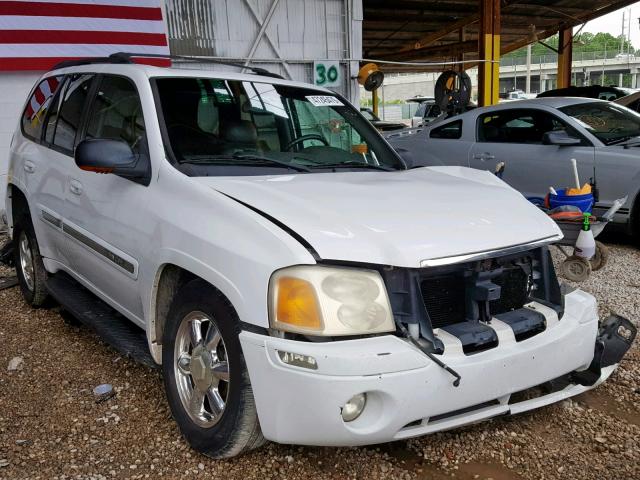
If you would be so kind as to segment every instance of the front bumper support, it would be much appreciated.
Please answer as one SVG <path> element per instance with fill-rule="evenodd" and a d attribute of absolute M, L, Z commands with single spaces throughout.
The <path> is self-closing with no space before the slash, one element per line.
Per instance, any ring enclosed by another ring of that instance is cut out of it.
<path fill-rule="evenodd" d="M 580 385 L 591 386 L 595 384 L 601 376 L 603 368 L 618 364 L 633 343 L 637 333 L 637 328 L 627 319 L 621 316 L 615 314 L 608 317 L 600 326 L 595 345 L 594 357 L 588 369 L 580 372 L 576 372 L 572 374 L 572 380 Z"/>

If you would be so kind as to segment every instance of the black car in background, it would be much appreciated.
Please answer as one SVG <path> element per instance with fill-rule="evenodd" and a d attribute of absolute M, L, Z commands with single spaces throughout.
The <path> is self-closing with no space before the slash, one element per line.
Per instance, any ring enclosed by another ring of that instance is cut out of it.
<path fill-rule="evenodd" d="M 590 86 L 570 86 L 570 87 L 548 90 L 537 95 L 538 98 L 551 97 L 576 97 L 591 98 L 612 101 L 629 95 L 636 90 L 615 86 L 610 86 L 592 85 Z"/>
<path fill-rule="evenodd" d="M 375 128 L 382 132 L 393 131 L 402 129 L 407 127 L 407 125 L 401 122 L 384 121 L 378 118 L 373 112 L 370 108 L 361 108 L 360 110 L 363 115 L 372 123 Z"/>

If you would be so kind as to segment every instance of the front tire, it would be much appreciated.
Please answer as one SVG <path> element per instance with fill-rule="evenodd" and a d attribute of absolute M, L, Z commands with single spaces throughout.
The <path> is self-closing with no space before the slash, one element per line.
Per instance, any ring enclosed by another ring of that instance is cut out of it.
<path fill-rule="evenodd" d="M 197 279 L 189 282 L 179 290 L 170 310 L 163 337 L 163 374 L 166 393 L 173 416 L 187 442 L 197 451 L 214 458 L 228 458 L 262 445 L 264 441 L 260 428 L 251 386 L 239 339 L 240 323 L 234 309 L 222 294 L 204 281 Z"/>
<path fill-rule="evenodd" d="M 19 283 L 22 294 L 26 302 L 31 306 L 36 308 L 42 306 L 48 298 L 48 292 L 46 286 L 47 273 L 44 266 L 31 220 L 28 216 L 24 216 L 17 221 L 13 231 L 13 238 L 14 262 Z"/>

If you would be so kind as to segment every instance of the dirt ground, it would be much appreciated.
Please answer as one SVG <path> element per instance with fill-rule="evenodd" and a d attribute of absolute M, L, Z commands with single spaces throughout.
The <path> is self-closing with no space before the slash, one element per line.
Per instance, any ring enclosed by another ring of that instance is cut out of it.
<path fill-rule="evenodd" d="M 491 420 L 471 427 L 400 442 L 365 448 L 311 448 L 268 444 L 261 449 L 233 460 L 213 461 L 192 451 L 181 437 L 169 411 L 158 372 L 124 359 L 85 329 L 64 322 L 56 308 L 33 310 L 25 305 L 17 287 L 0 291 L 0 479 L 218 478 L 231 479 L 451 479 L 526 479 L 637 480 L 640 476 L 640 350 L 635 346 L 609 381 L 597 389 L 570 400 L 518 416 Z M 640 318 L 640 252 L 629 246 L 613 244 L 609 265 L 581 286 L 598 297 L 602 315 L 612 309 L 635 320 Z M 101 383 L 112 383 L 118 393 L 113 399 L 96 404 L 91 389 Z M 16 357 L 24 359 L 18 370 L 8 371 L 9 363 Z"/>

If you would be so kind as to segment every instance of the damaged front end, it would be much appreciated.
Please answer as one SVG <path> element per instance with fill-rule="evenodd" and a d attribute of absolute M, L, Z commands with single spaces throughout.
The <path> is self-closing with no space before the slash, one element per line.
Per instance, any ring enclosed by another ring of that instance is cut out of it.
<path fill-rule="evenodd" d="M 564 313 L 564 294 L 556 276 L 548 246 L 541 247 L 464 262 L 418 269 L 406 269 L 391 268 L 382 271 L 396 322 L 401 333 L 435 362 L 455 377 L 454 386 L 458 386 L 461 380 L 460 375 L 443 361 L 447 353 L 443 338 L 449 339 L 449 344 L 458 344 L 466 356 L 498 348 L 500 344 L 496 324 L 511 329 L 516 342 L 522 342 L 543 333 L 548 327 L 547 318 L 536 305 L 554 310 L 560 322 Z M 586 386 L 595 384 L 601 376 L 602 368 L 617 364 L 628 350 L 636 335 L 636 329 L 631 322 L 615 314 L 603 322 L 596 341 L 594 359 L 587 370 L 572 373 L 571 382 Z"/>

